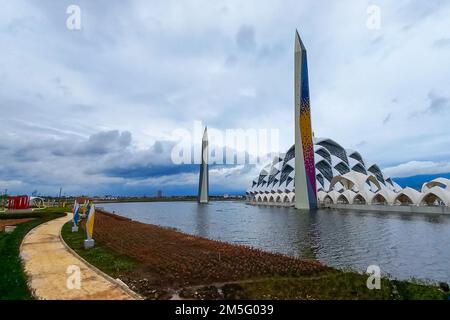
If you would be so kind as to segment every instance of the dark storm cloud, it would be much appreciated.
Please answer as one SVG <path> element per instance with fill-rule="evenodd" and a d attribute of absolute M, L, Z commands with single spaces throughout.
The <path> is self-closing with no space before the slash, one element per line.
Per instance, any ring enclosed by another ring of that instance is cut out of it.
<path fill-rule="evenodd" d="M 112 131 L 100 132 L 90 136 L 87 142 L 75 148 L 75 154 L 84 155 L 100 154 L 99 155 L 123 150 L 129 146 L 130 146 L 132 139 L 131 133 L 127 131 L 123 132 L 119 132 L 117 129 Z"/>
<path fill-rule="evenodd" d="M 367 141 L 363 140 L 361 141 L 359 141 L 356 145 L 356 147 L 361 148 L 359 147 L 363 147 L 367 145 Z"/>
<path fill-rule="evenodd" d="M 238 48 L 244 51 L 250 51 L 255 50 L 257 46 L 255 38 L 255 32 L 254 27 L 247 25 L 242 25 L 239 29 L 236 35 L 236 41 Z"/>
<path fill-rule="evenodd" d="M 150 177 L 158 178 L 164 176 L 175 176 L 179 175 L 183 173 L 194 173 L 198 172 L 198 165 L 175 165 L 171 164 L 163 165 L 154 165 L 150 163 L 143 163 L 136 167 L 130 166 L 123 167 L 107 168 L 100 172 L 110 177 L 119 177 L 129 179 L 146 179 Z"/>
<path fill-rule="evenodd" d="M 425 112 L 433 114 L 438 114 L 446 112 L 450 110 L 450 99 L 447 97 L 436 95 L 434 93 L 430 92 L 428 96 L 428 101 L 429 99 L 430 103 L 428 107 L 425 111 Z"/>
<path fill-rule="evenodd" d="M 13 161 L 27 162 L 40 160 L 45 161 L 53 156 L 60 157 L 65 157 L 69 162 L 72 157 L 93 157 L 105 155 L 118 152 L 122 152 L 130 146 L 132 139 L 131 133 L 126 131 L 120 132 L 116 130 L 95 133 L 85 140 L 77 141 L 69 138 L 61 139 L 34 139 L 22 140 L 13 138 L 4 141 L 0 145 L 0 149 L 4 150 L 3 156 L 7 155 L 11 156 Z"/>
<path fill-rule="evenodd" d="M 94 168 L 87 173 L 100 173 L 110 177 L 116 177 L 128 179 L 145 179 L 151 177 L 156 178 L 166 176 L 172 176 L 176 179 L 176 175 L 195 173 L 199 172 L 199 164 L 174 164 L 171 158 L 171 150 L 177 144 L 171 141 L 157 141 L 147 150 L 133 151 L 129 150 L 107 157 L 102 165 L 98 168 Z M 217 164 L 210 159 L 210 169 L 226 169 L 235 168 L 237 163 L 221 164 L 226 162 L 227 153 L 236 155 L 236 150 L 229 148 L 223 148 L 221 152 L 223 153 L 222 163 Z M 251 172 L 254 166 L 250 165 L 246 165 L 240 171 L 241 174 L 246 174 Z M 248 152 L 242 155 L 248 161 L 249 157 Z M 213 146 L 209 146 L 211 151 L 213 150 Z M 194 150 L 192 147 L 191 153 L 193 154 Z"/>
<path fill-rule="evenodd" d="M 375 38 L 371 41 L 371 45 L 373 46 L 377 46 L 383 43 L 384 39 L 384 37 L 383 36 L 379 36 Z"/>
<path fill-rule="evenodd" d="M 383 120 L 383 125 L 386 125 L 391 119 L 392 115 L 390 112 Z"/>
<path fill-rule="evenodd" d="M 450 38 L 442 38 L 437 40 L 433 42 L 433 45 L 434 47 L 439 49 L 444 48 L 449 48 L 450 46 Z"/>
<path fill-rule="evenodd" d="M 229 67 L 233 67 L 237 64 L 238 60 L 236 56 L 231 54 L 232 55 L 228 55 L 225 61 L 225 66 Z"/>
<path fill-rule="evenodd" d="M 119 153 L 113 153 L 105 157 L 95 166 L 89 169 L 87 173 L 93 174 L 98 173 L 103 174 L 109 177 L 118 177 L 128 179 L 143 179 L 151 177 L 159 177 L 167 175 L 171 175 L 185 173 L 194 172 L 194 166 L 182 165 L 174 165 L 171 158 L 171 151 L 176 143 L 169 141 L 156 141 L 150 148 L 143 150 L 124 149 Z M 196 171 L 199 167 L 195 166 Z"/>

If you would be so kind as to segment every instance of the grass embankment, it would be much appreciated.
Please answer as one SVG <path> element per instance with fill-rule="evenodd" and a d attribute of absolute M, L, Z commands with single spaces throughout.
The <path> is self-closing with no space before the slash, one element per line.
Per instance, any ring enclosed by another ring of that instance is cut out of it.
<path fill-rule="evenodd" d="M 62 208 L 47 208 L 36 213 L 18 214 L 4 214 L 0 213 L 0 221 L 4 219 L 15 219 L 34 218 L 31 221 L 17 225 L 16 229 L 11 233 L 0 233 L 0 300 L 16 300 L 33 299 L 32 295 L 27 285 L 27 278 L 24 272 L 20 256 L 20 245 L 23 239 L 28 232 L 35 227 L 50 220 L 64 216 L 66 209 Z"/>
<path fill-rule="evenodd" d="M 266 280 L 240 284 L 241 290 L 244 297 L 260 299 L 300 299 L 355 300 L 422 300 L 426 299 L 439 300 L 445 299 L 448 297 L 436 287 L 402 281 L 391 280 L 382 278 L 380 290 L 370 290 L 366 287 L 367 275 L 363 275 L 353 272 L 344 272 L 335 270 L 312 277 L 282 278 L 276 277 Z"/>
<path fill-rule="evenodd" d="M 131 272 L 138 267 L 139 263 L 137 260 L 125 255 L 119 253 L 106 246 L 101 244 L 96 241 L 96 246 L 93 248 L 88 250 L 84 249 L 84 241 L 86 238 L 86 233 L 83 228 L 79 228 L 78 232 L 72 232 L 72 222 L 70 221 L 63 226 L 61 234 L 65 242 L 78 254 L 87 261 L 101 270 L 114 278 L 121 278 L 122 276 Z"/>
<path fill-rule="evenodd" d="M 120 278 L 134 290 L 148 299 L 168 299 L 175 293 L 183 298 L 194 299 L 446 299 L 446 295 L 436 287 L 408 282 L 382 279 L 381 290 L 369 290 L 366 285 L 367 276 L 352 272 L 345 272 L 322 266 L 316 262 L 297 259 L 280 255 L 263 252 L 240 246 L 232 245 L 188 235 L 169 229 L 143 224 L 109 214 L 100 213 L 96 214 L 96 248 L 89 250 L 83 249 L 83 242 L 86 237 L 83 228 L 77 233 L 72 233 L 70 222 L 64 226 L 62 234 L 65 241 L 89 262 L 115 278 Z"/>

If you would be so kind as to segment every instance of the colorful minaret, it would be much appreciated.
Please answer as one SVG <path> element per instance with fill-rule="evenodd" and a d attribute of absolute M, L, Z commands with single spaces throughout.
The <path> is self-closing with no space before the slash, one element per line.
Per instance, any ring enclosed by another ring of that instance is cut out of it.
<path fill-rule="evenodd" d="M 208 141 L 207 128 L 205 128 L 204 134 L 202 140 L 202 149 L 201 158 L 200 173 L 199 182 L 198 201 L 200 204 L 204 204 L 208 203 L 209 199 L 209 179 L 208 156 Z"/>
<path fill-rule="evenodd" d="M 307 52 L 297 31 L 296 30 L 295 43 L 295 137 L 295 208 L 300 209 L 313 209 L 317 208 L 317 201 L 316 180 L 314 154 L 313 137 L 311 121 L 310 102 L 308 77 Z"/>

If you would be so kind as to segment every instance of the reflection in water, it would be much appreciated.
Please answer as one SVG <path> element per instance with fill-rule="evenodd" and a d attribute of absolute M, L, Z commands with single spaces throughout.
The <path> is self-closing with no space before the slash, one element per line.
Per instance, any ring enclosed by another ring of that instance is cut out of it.
<path fill-rule="evenodd" d="M 300 257 L 317 259 L 328 265 L 339 267 L 349 267 L 358 271 L 365 271 L 368 266 L 374 264 L 379 266 L 384 274 L 389 274 L 395 278 L 406 279 L 413 277 L 438 281 L 450 281 L 450 216 L 347 211 L 337 210 L 298 211 L 292 208 L 265 207 L 251 206 L 241 202 L 211 202 L 207 205 L 199 205 L 194 202 L 156 202 L 154 203 L 126 203 L 101 205 L 106 209 L 145 223 L 174 227 L 184 232 L 198 235 L 203 237 L 252 246 L 268 251 L 272 251 Z"/>
<path fill-rule="evenodd" d="M 197 209 L 195 221 L 196 221 L 196 229 L 195 234 L 200 236 L 203 237 L 207 238 L 209 237 L 208 232 L 209 226 L 208 211 L 208 207 L 207 209 L 208 204 L 199 204 Z"/>

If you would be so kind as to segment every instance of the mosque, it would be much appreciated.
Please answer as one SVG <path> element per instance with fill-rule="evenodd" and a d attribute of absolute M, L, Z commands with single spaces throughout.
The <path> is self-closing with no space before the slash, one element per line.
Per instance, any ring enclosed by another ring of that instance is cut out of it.
<path fill-rule="evenodd" d="M 313 138 L 310 110 L 307 55 L 302 41 L 297 31 L 295 39 L 295 143 L 287 152 L 276 157 L 262 169 L 260 173 L 252 182 L 246 194 L 248 201 L 252 204 L 286 206 L 294 206 L 299 209 L 314 209 L 320 207 L 343 208 L 352 208 L 389 211 L 403 211 L 441 213 L 450 213 L 450 179 L 439 178 L 423 184 L 421 190 L 410 188 L 402 188 L 390 177 L 385 174 L 377 164 L 368 162 L 357 150 L 346 149 L 330 138 Z"/>

